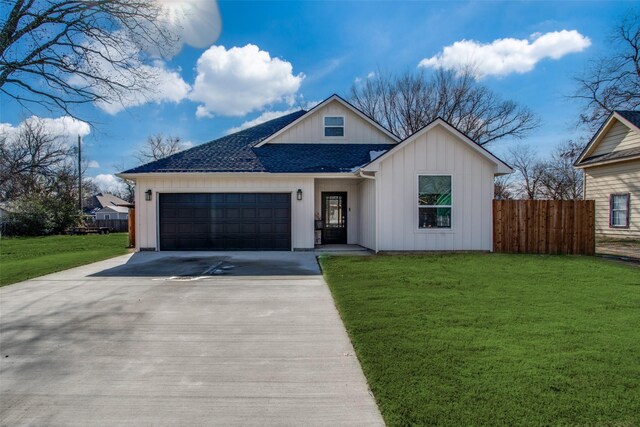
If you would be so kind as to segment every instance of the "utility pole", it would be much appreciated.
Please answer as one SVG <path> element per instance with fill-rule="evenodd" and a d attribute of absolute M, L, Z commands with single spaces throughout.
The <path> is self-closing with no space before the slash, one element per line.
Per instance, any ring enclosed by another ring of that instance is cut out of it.
<path fill-rule="evenodd" d="M 82 136 L 78 135 L 78 186 L 79 184 L 78 193 L 78 204 L 80 212 L 82 213 L 82 177 L 81 162 L 82 158 L 81 153 L 81 137 Z"/>

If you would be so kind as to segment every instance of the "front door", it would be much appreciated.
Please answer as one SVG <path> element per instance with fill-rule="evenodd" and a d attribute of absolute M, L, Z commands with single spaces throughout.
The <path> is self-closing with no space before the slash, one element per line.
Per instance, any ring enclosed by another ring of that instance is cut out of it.
<path fill-rule="evenodd" d="M 322 218 L 324 226 L 322 233 L 322 244 L 347 244 L 347 192 L 321 192 L 322 202 Z"/>

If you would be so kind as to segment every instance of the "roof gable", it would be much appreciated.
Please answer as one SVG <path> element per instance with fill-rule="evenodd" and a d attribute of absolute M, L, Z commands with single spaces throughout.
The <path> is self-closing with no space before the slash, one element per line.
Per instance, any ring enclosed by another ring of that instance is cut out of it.
<path fill-rule="evenodd" d="M 396 144 L 400 139 L 381 125 L 370 118 L 354 106 L 339 96 L 334 94 L 310 110 L 305 114 L 256 145 L 257 148 L 269 144 L 286 143 L 335 144 L 352 144 L 356 143 L 369 144 L 375 143 L 386 144 Z M 345 120 L 345 137 L 324 137 L 324 116 L 344 116 Z"/>
<path fill-rule="evenodd" d="M 102 208 L 110 206 L 116 206 L 129 203 L 122 199 L 121 199 L 114 195 L 109 193 L 99 193 L 94 196 L 97 201 L 99 206 Z"/>
<path fill-rule="evenodd" d="M 513 169 L 503 161 L 494 155 L 485 148 L 471 139 L 456 128 L 443 119 L 439 117 L 438 118 L 406 138 L 391 149 L 366 165 L 361 169 L 366 171 L 375 169 L 378 165 L 402 147 L 414 142 L 423 135 L 438 126 L 442 127 L 447 131 L 455 136 L 455 140 L 459 141 L 478 153 L 492 163 L 496 165 L 496 173 L 501 175 L 513 172 Z"/>
<path fill-rule="evenodd" d="M 576 168 L 604 162 L 622 161 L 637 157 L 640 149 L 640 111 L 614 111 L 596 133 L 591 140 L 585 147 L 575 163 Z"/>
<path fill-rule="evenodd" d="M 305 115 L 306 111 L 299 111 L 189 149 L 160 160 L 143 165 L 119 174 L 123 177 L 131 177 L 136 174 L 149 173 L 189 173 L 216 172 L 221 173 L 230 172 L 259 173 L 350 173 L 367 163 L 373 158 L 371 152 L 377 153 L 388 150 L 394 144 L 351 144 L 347 143 L 339 144 L 330 143 L 316 144 L 268 144 L 260 147 L 260 142 L 280 129 Z"/>

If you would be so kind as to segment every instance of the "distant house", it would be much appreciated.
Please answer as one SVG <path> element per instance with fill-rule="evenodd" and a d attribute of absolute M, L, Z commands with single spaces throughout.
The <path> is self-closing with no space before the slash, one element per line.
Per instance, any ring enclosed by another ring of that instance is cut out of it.
<path fill-rule="evenodd" d="M 355 244 L 377 251 L 456 250 L 492 250 L 492 207 L 494 176 L 512 172 L 510 167 L 440 117 L 403 141 L 339 96 L 333 95 L 309 111 L 298 111 L 119 174 L 136 182 L 136 250 L 310 250 L 317 244 Z"/>
<path fill-rule="evenodd" d="M 90 199 L 87 203 L 91 208 L 91 214 L 97 220 L 122 219 L 128 219 L 128 208 L 126 207 L 129 203 L 109 193 L 98 193 L 90 198 Z"/>
<path fill-rule="evenodd" d="M 614 111 L 582 152 L 575 165 L 584 170 L 584 198 L 595 200 L 596 218 L 596 236 L 601 237 L 624 238 L 640 238 L 640 111 Z"/>
<path fill-rule="evenodd" d="M 128 219 L 128 208 L 121 206 L 107 206 L 100 209 L 95 212 L 96 220 L 107 220 L 120 219 L 124 220 Z"/>

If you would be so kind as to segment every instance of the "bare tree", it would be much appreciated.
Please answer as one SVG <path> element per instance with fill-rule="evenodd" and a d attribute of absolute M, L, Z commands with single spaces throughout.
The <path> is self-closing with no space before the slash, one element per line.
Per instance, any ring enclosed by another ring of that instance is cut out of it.
<path fill-rule="evenodd" d="M 187 148 L 186 144 L 182 142 L 181 138 L 177 136 L 165 136 L 161 134 L 156 134 L 148 137 L 142 147 L 136 152 L 135 156 L 139 161 L 141 163 L 146 163 L 164 158 L 174 154 Z"/>
<path fill-rule="evenodd" d="M 615 28 L 610 39 L 611 45 L 610 54 L 601 58 L 593 60 L 588 69 L 580 76 L 576 77 L 577 89 L 573 97 L 581 101 L 586 109 L 580 116 L 580 122 L 588 127 L 591 132 L 601 125 L 611 112 L 617 109 L 625 109 L 634 110 L 640 108 L 640 8 L 627 14 Z"/>
<path fill-rule="evenodd" d="M 512 180 L 512 174 L 507 174 L 495 178 L 494 183 L 494 198 L 498 200 L 506 200 L 514 198 L 514 194 Z"/>
<path fill-rule="evenodd" d="M 161 9 L 157 1 L 149 0 L 0 0 L 8 14 L 2 16 L 0 23 L 0 91 L 23 105 L 37 103 L 52 109 L 60 109 L 75 118 L 72 106 L 92 102 L 119 103 L 127 93 L 143 90 L 152 86 L 155 77 L 153 68 L 144 66 L 146 52 L 163 53 L 171 49 L 176 39 L 163 24 Z"/>
<path fill-rule="evenodd" d="M 526 199 L 536 199 L 541 197 L 541 187 L 545 171 L 545 165 L 537 156 L 533 149 L 528 145 L 518 145 L 510 149 L 508 159 L 509 163 L 512 167 L 516 174 L 514 186 L 518 197 Z"/>
<path fill-rule="evenodd" d="M 7 201 L 32 192 L 36 192 L 40 189 L 48 186 L 55 182 L 60 170 L 68 160 L 70 152 L 69 148 L 60 137 L 48 133 L 42 120 L 36 118 L 32 118 L 24 121 L 15 135 L 4 133 L 0 134 L 0 200 Z"/>
<path fill-rule="evenodd" d="M 582 145 L 578 144 L 573 141 L 569 141 L 560 144 L 555 148 L 550 157 L 545 163 L 544 171 L 541 182 L 540 191 L 541 195 L 545 198 L 558 200 L 565 199 L 581 199 L 583 195 L 583 176 L 581 171 L 573 167 L 574 163 L 582 150 Z"/>
<path fill-rule="evenodd" d="M 529 109 L 514 102 L 501 99 L 498 95 L 476 81 L 470 69 L 458 75 L 454 71 L 438 70 L 428 76 L 423 70 L 412 73 L 408 72 L 399 76 L 379 72 L 375 76 L 353 84 L 351 88 L 350 100 L 367 115 L 381 124 L 397 135 L 403 138 L 413 133 L 437 118 L 441 117 L 480 144 L 486 144 L 505 137 L 521 138 L 539 125 L 539 121 Z"/>

